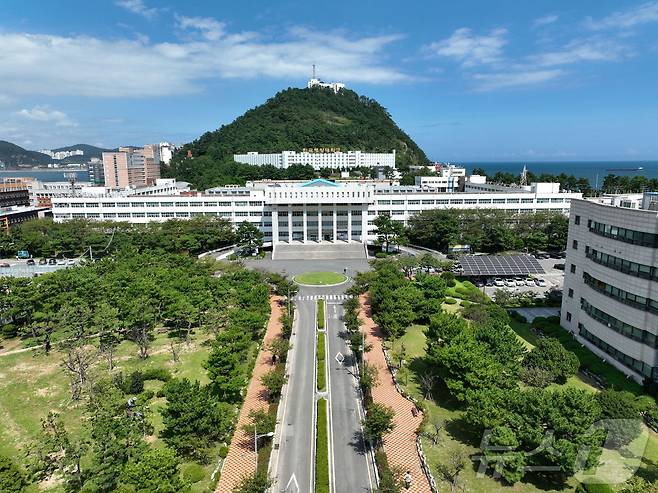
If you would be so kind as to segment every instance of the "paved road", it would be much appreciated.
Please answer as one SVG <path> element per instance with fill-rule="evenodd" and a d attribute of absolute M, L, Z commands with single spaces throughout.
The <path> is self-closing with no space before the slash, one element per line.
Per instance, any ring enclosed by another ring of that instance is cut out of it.
<path fill-rule="evenodd" d="M 338 493 L 346 492 L 355 493 L 371 492 L 375 481 L 370 456 L 365 447 L 362 435 L 361 421 L 363 415 L 358 396 L 358 386 L 355 376 L 354 359 L 344 337 L 343 309 L 342 302 L 328 301 L 326 308 L 327 345 L 328 351 L 330 393 L 331 427 L 330 436 L 332 448 L 333 474 L 333 492 Z M 340 352 L 344 357 L 343 365 L 336 361 L 335 357 Z"/>
<path fill-rule="evenodd" d="M 314 468 L 313 454 L 315 438 L 314 422 L 315 402 L 315 300 L 295 301 L 297 312 L 297 323 L 294 329 L 293 347 L 287 396 L 282 421 L 282 429 L 277 471 L 277 491 L 295 493 L 295 489 L 285 490 L 293 474 L 301 492 L 313 492 Z"/>

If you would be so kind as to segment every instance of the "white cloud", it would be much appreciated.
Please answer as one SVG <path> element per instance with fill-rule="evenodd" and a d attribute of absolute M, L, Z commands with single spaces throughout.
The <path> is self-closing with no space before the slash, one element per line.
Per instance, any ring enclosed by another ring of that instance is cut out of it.
<path fill-rule="evenodd" d="M 210 78 L 234 78 L 247 79 L 263 77 L 281 79 L 307 78 L 312 63 L 317 63 L 321 75 L 326 79 L 377 84 L 384 84 L 411 80 L 410 76 L 381 62 L 382 53 L 387 46 L 401 37 L 394 35 L 349 38 L 343 33 L 310 31 L 305 29 L 294 29 L 274 40 L 255 33 L 221 33 L 206 22 L 202 39 L 173 42 L 154 43 L 146 39 L 104 39 L 88 36 L 62 36 L 20 33 L 0 33 L 0 44 L 3 48 L 3 62 L 0 66 L 3 93 L 12 96 L 27 94 L 115 97 L 134 97 L 161 96 L 202 91 L 204 81 Z M 42 67 L 57 66 L 57 70 L 44 75 Z M 200 24 L 187 21 L 187 27 L 199 29 Z"/>
<path fill-rule="evenodd" d="M 211 41 L 218 41 L 225 33 L 225 24 L 220 22 L 215 19 L 206 17 L 193 17 L 177 16 L 178 26 L 182 29 L 189 29 L 191 28 L 200 31 L 203 37 Z"/>
<path fill-rule="evenodd" d="M 451 58 L 461 62 L 463 67 L 473 67 L 478 65 L 495 63 L 501 61 L 503 48 L 507 43 L 506 36 L 508 31 L 503 28 L 498 28 L 493 30 L 487 35 L 478 36 L 473 34 L 472 30 L 468 28 L 459 28 L 448 38 L 440 41 L 434 42 L 427 46 L 426 50 L 435 55 Z"/>
<path fill-rule="evenodd" d="M 116 5 L 129 11 L 134 14 L 141 15 L 149 19 L 153 17 L 158 13 L 158 9 L 152 8 L 147 7 L 143 0 L 116 0 Z"/>
<path fill-rule="evenodd" d="M 543 67 L 547 67 L 572 64 L 580 62 L 586 62 L 617 61 L 630 55 L 630 52 L 622 45 L 612 40 L 586 39 L 588 40 L 575 40 L 567 44 L 563 49 L 550 52 L 546 52 L 531 56 L 530 59 L 532 63 Z"/>
<path fill-rule="evenodd" d="M 564 71 L 560 69 L 554 69 L 552 70 L 533 70 L 514 72 L 488 73 L 479 73 L 473 74 L 473 78 L 478 82 L 478 90 L 483 91 L 487 91 L 508 88 L 535 85 L 545 83 L 564 75 Z"/>
<path fill-rule="evenodd" d="M 555 23 L 555 22 L 559 20 L 559 16 L 553 14 L 549 14 L 538 18 L 533 21 L 533 27 L 539 27 L 544 26 Z"/>
<path fill-rule="evenodd" d="M 67 127 L 78 126 L 75 122 L 71 120 L 67 114 L 61 111 L 48 108 L 44 106 L 36 106 L 31 109 L 22 109 L 15 114 L 29 120 L 37 122 L 51 123 L 56 126 Z"/>
<path fill-rule="evenodd" d="M 588 18 L 585 24 L 589 29 L 598 30 L 611 28 L 624 29 L 628 29 L 637 26 L 649 23 L 658 22 L 658 1 L 650 1 L 633 8 L 623 11 L 618 11 L 602 19 L 598 20 Z"/>

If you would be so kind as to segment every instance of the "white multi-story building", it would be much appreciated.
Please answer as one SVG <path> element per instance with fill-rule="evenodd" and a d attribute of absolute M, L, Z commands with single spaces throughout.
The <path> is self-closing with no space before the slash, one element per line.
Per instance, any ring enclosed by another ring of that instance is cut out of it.
<path fill-rule="evenodd" d="M 314 77 L 308 80 L 307 87 L 309 89 L 316 87 L 327 88 L 331 89 L 335 93 L 339 92 L 346 87 L 344 83 L 337 82 L 327 83 Z"/>
<path fill-rule="evenodd" d="M 645 194 L 644 208 L 633 208 L 615 205 L 626 202 L 632 206 L 638 203 L 631 196 L 626 201 L 618 195 L 611 204 L 599 199 L 573 201 L 571 209 L 561 319 L 561 325 L 571 331 L 577 339 L 603 358 L 638 381 L 648 378 L 658 381 L 658 212 L 650 207 L 658 196 L 656 192 Z"/>
<path fill-rule="evenodd" d="M 322 168 L 343 169 L 362 167 L 395 167 L 395 149 L 390 153 L 371 153 L 359 151 L 336 152 L 317 152 L 305 151 L 301 152 L 285 151 L 278 153 L 261 154 L 257 152 L 249 152 L 245 154 L 234 154 L 233 158 L 235 162 L 257 166 L 269 165 L 285 169 L 292 165 L 310 165 L 317 170 Z"/>
<path fill-rule="evenodd" d="M 582 198 L 580 193 L 541 192 L 542 184 L 533 184 L 530 190 L 478 193 L 446 193 L 414 186 L 389 185 L 384 182 L 358 181 L 335 182 L 320 179 L 307 182 L 281 181 L 252 182 L 245 186 L 231 186 L 215 188 L 193 195 L 189 193 L 182 195 L 165 194 L 142 196 L 113 194 L 101 197 L 59 197 L 53 199 L 53 210 L 55 222 L 78 218 L 124 221 L 138 223 L 199 216 L 219 216 L 236 225 L 245 221 L 254 223 L 263 231 L 266 243 L 326 241 L 341 241 L 371 243 L 376 239 L 374 220 L 378 215 L 390 215 L 393 220 L 406 224 L 409 218 L 425 210 L 441 208 L 468 209 L 478 208 L 507 210 L 513 213 L 530 213 L 540 211 L 551 211 L 568 214 L 572 198 Z"/>

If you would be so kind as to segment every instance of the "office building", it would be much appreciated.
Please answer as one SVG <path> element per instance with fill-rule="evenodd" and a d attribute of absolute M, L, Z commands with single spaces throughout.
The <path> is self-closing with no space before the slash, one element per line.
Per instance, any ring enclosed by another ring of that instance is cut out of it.
<path fill-rule="evenodd" d="M 597 354 L 639 382 L 646 378 L 658 380 L 658 213 L 654 207 L 658 193 L 647 193 L 643 198 L 643 206 L 638 209 L 636 197 L 615 196 L 611 198 L 573 201 L 571 207 L 561 320 L 561 325 L 571 331 L 577 339 Z M 628 203 L 631 207 L 614 205 Z"/>
<path fill-rule="evenodd" d="M 316 171 L 322 168 L 341 169 L 348 169 L 360 167 L 395 167 L 395 149 L 390 153 L 371 153 L 359 151 L 352 151 L 342 152 L 333 148 L 327 149 L 307 149 L 301 152 L 289 151 L 284 151 L 280 153 L 262 154 L 255 152 L 249 152 L 245 154 L 237 154 L 233 156 L 235 162 L 259 166 L 270 165 L 284 169 L 294 165 L 311 165 Z"/>
<path fill-rule="evenodd" d="M 414 186 L 402 186 L 383 181 L 351 180 L 335 182 L 321 179 L 307 181 L 274 181 L 250 182 L 245 186 L 228 186 L 209 189 L 202 193 L 154 194 L 139 197 L 125 194 L 115 194 L 98 197 L 59 197 L 52 200 L 55 221 L 80 218 L 124 221 L 138 223 L 205 216 L 222 217 L 236 225 L 245 221 L 252 222 L 263 231 L 266 242 L 276 244 L 280 242 L 349 241 L 372 243 L 376 238 L 374 220 L 377 215 L 390 215 L 393 220 L 406 224 L 410 217 L 425 210 L 440 208 L 470 209 L 475 208 L 498 209 L 517 214 L 550 211 L 568 214 L 571 200 L 582 194 L 550 191 L 544 193 L 542 184 L 533 184 L 530 190 L 515 190 L 502 192 L 474 193 L 460 192 L 446 193 Z"/>
<path fill-rule="evenodd" d="M 159 145 L 155 144 L 146 145 L 142 148 L 128 147 L 120 147 L 118 152 L 103 152 L 103 162 L 105 186 L 114 188 L 135 187 L 149 186 L 155 183 L 156 179 L 160 178 L 160 158 Z"/>

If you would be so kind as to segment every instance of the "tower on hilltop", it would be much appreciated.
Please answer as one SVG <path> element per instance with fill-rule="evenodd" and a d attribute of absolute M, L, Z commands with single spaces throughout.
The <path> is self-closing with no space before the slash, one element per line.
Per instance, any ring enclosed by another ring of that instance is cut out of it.
<path fill-rule="evenodd" d="M 307 86 L 308 90 L 314 87 L 330 88 L 336 94 L 345 88 L 345 84 L 340 82 L 327 83 L 317 78 L 316 73 L 316 64 L 312 64 L 312 78 L 308 81 Z"/>

